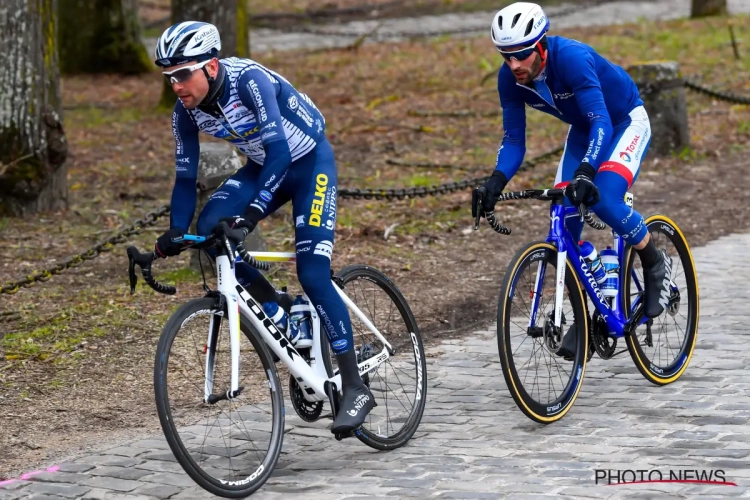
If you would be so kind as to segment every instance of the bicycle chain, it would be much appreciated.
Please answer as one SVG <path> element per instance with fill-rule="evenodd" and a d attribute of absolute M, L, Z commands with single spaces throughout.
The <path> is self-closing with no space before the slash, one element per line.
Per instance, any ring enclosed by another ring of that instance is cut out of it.
<path fill-rule="evenodd" d="M 84 261 L 94 259 L 102 253 L 111 251 L 115 245 L 126 242 L 128 237 L 139 233 L 146 227 L 154 225 L 156 221 L 170 211 L 170 205 L 164 205 L 154 211 L 147 213 L 143 219 L 139 219 L 106 240 L 95 245 L 87 251 L 72 256 L 48 269 L 36 270 L 20 280 L 6 283 L 0 286 L 0 294 L 15 294 L 23 287 L 28 288 L 39 282 L 46 282 L 54 275 L 58 274 L 64 270 L 80 266 Z"/>

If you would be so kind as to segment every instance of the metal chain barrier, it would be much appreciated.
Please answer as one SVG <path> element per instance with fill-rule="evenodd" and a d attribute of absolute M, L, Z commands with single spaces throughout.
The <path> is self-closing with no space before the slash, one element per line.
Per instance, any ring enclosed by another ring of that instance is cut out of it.
<path fill-rule="evenodd" d="M 704 94 L 715 98 L 721 100 L 732 103 L 750 105 L 750 98 L 727 92 L 718 91 L 708 87 L 701 86 L 689 78 L 685 78 L 684 83 L 685 87 L 696 92 Z"/>
<path fill-rule="evenodd" d="M 50 268 L 34 271 L 22 279 L 6 283 L 0 286 L 0 294 L 15 294 L 22 287 L 30 287 L 39 282 L 46 282 L 53 276 L 67 269 L 80 266 L 84 261 L 94 259 L 102 253 L 110 251 L 117 244 L 125 242 L 129 236 L 139 234 L 146 227 L 153 226 L 158 219 L 169 213 L 171 205 L 164 205 L 154 211 L 147 213 L 144 219 L 139 219 L 106 240 L 95 245 L 87 251 L 73 256 Z M 483 176 L 456 182 L 452 182 L 426 187 L 373 189 L 374 188 L 342 188 L 337 194 L 344 199 L 390 200 L 441 195 L 469 188 L 485 181 L 489 176 Z M 727 102 L 750 105 L 750 98 L 705 87 L 688 78 L 644 85 L 640 91 L 645 94 L 682 86 L 699 93 Z M 562 152 L 564 147 L 558 147 L 524 162 L 518 170 L 522 171 L 528 169 Z M 477 115 L 475 111 L 458 111 L 454 112 L 443 112 L 443 115 L 464 116 Z M 417 114 L 423 116 L 431 116 L 428 112 L 410 111 L 409 114 Z M 455 168 L 468 168 L 456 166 L 450 165 Z"/>
<path fill-rule="evenodd" d="M 154 225 L 158 219 L 170 212 L 170 205 L 164 205 L 156 210 L 148 213 L 143 219 L 139 219 L 106 240 L 95 245 L 85 252 L 75 255 L 48 269 L 36 270 L 20 280 L 6 283 L 0 286 L 0 294 L 15 294 L 22 287 L 30 287 L 39 282 L 46 282 L 54 275 L 58 274 L 64 270 L 80 266 L 84 261 L 94 259 L 102 253 L 111 251 L 115 245 L 126 242 L 128 237 L 139 233 L 146 227 Z"/>
<path fill-rule="evenodd" d="M 389 200 L 431 196 L 454 192 L 465 189 L 486 181 L 489 176 L 484 176 L 457 182 L 453 182 L 427 187 L 403 188 L 383 189 L 359 188 L 350 189 L 344 188 L 338 191 L 338 196 L 344 199 L 360 199 Z M 519 172 L 535 166 L 540 163 L 563 151 L 563 147 L 558 147 L 533 158 L 528 160 L 523 163 L 519 169 Z"/>

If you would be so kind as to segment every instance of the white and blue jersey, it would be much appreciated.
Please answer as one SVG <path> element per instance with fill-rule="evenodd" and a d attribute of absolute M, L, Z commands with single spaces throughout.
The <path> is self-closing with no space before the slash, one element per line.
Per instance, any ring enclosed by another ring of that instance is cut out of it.
<path fill-rule="evenodd" d="M 330 266 L 334 243 L 337 202 L 337 170 L 333 150 L 325 135 L 325 120 L 310 98 L 297 90 L 282 76 L 249 59 L 228 58 L 220 60 L 225 70 L 223 92 L 216 105 L 201 109 L 186 109 L 179 100 L 174 107 L 173 127 L 176 144 L 176 180 L 172 195 L 171 227 L 187 231 L 193 218 L 196 206 L 196 186 L 200 148 L 199 132 L 228 141 L 248 157 L 248 163 L 229 177 L 214 191 L 199 215 L 196 225 L 197 234 L 208 235 L 222 218 L 243 215 L 248 207 L 259 208 L 264 218 L 291 200 L 293 208 L 298 280 L 314 306 L 334 353 L 340 354 L 354 348 L 351 323 L 346 307 L 331 282 Z M 261 278 L 259 271 L 239 260 L 235 272 L 240 283 L 248 287 Z"/>
<path fill-rule="evenodd" d="M 285 78 L 250 59 L 229 58 L 219 60 L 226 70 L 224 93 L 218 103 L 218 113 L 212 114 L 199 109 L 186 109 L 178 99 L 173 112 L 173 131 L 176 143 L 176 182 L 172 197 L 172 226 L 187 230 L 195 210 L 195 183 L 197 179 L 200 149 L 199 132 L 230 142 L 251 161 L 261 166 L 258 185 L 269 187 L 253 194 L 251 203 L 267 215 L 267 209 L 290 164 L 312 151 L 324 135 L 325 119 L 309 97 L 295 89 Z"/>

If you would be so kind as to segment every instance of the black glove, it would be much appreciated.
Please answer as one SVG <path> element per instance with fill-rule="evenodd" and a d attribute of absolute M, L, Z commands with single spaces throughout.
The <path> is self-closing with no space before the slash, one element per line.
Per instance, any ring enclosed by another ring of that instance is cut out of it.
<path fill-rule="evenodd" d="M 598 189 L 593 181 L 596 171 L 590 164 L 583 162 L 574 173 L 574 179 L 570 182 L 566 188 L 566 195 L 574 206 L 579 207 L 582 203 L 589 207 L 599 202 L 599 194 Z"/>
<path fill-rule="evenodd" d="M 263 214 L 260 210 L 254 207 L 250 207 L 243 216 L 235 216 L 223 218 L 218 222 L 226 222 L 230 229 L 236 229 L 243 228 L 247 229 L 247 234 L 251 233 L 257 225 Z"/>
<path fill-rule="evenodd" d="M 472 195 L 472 217 L 476 219 L 478 211 L 481 207 L 482 213 L 493 211 L 499 196 L 507 184 L 508 180 L 505 175 L 500 170 L 495 170 L 492 175 L 484 185 L 484 191 L 483 195 L 482 206 L 478 208 L 478 192 L 475 188 Z"/>
<path fill-rule="evenodd" d="M 155 251 L 159 257 L 164 258 L 178 255 L 183 249 L 184 242 L 175 242 L 171 240 L 174 238 L 180 238 L 185 234 L 181 229 L 175 228 L 170 228 L 157 238 L 155 245 Z"/>

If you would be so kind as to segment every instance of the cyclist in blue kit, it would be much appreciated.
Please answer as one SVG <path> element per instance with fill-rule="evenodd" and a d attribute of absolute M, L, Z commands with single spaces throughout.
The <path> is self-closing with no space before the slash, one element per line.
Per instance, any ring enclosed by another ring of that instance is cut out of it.
<path fill-rule="evenodd" d="M 480 208 L 475 191 L 472 203 L 472 213 L 492 212 L 499 196 L 521 165 L 525 154 L 526 105 L 551 115 L 570 125 L 554 186 L 566 190 L 566 205 L 587 206 L 638 252 L 643 266 L 645 286 L 645 315 L 651 318 L 659 316 L 665 307 L 670 281 L 672 258 L 657 249 L 646 228 L 643 217 L 624 202 L 624 195 L 638 177 L 641 164 L 650 146 L 651 134 L 649 119 L 635 83 L 623 69 L 605 59 L 589 46 L 578 41 L 557 36 L 548 36 L 549 20 L 540 5 L 518 1 L 500 10 L 492 20 L 491 39 L 505 61 L 498 74 L 498 90 L 503 113 L 504 136 L 498 152 L 495 170 L 484 186 L 487 194 Z M 575 215 L 564 222 L 576 241 L 580 238 L 584 223 Z M 568 330 L 560 355 L 572 356 L 574 341 Z"/>
<path fill-rule="evenodd" d="M 287 202 L 292 202 L 295 225 L 297 276 L 302 287 L 320 316 L 340 370 L 343 394 L 332 428 L 332 433 L 344 433 L 358 428 L 375 405 L 373 397 L 359 375 L 350 319 L 347 308 L 331 283 L 331 260 L 335 232 L 337 171 L 333 151 L 325 135 L 325 119 L 309 97 L 295 89 L 285 78 L 252 60 L 233 57 L 218 59 L 221 43 L 218 28 L 208 23 L 188 21 L 171 26 L 158 39 L 155 54 L 156 60 L 178 98 L 173 111 L 172 124 L 175 141 L 176 178 L 171 198 L 170 228 L 156 240 L 155 251 L 161 257 L 176 256 L 186 247 L 174 240 L 188 231 L 196 209 L 196 185 L 200 149 L 199 132 L 228 141 L 249 159 L 247 163 L 224 182 L 212 195 L 198 216 L 197 234 L 208 234 L 223 219 L 233 228 L 246 228 L 250 233 L 259 222 Z M 279 303 L 288 311 L 291 302 L 286 294 L 279 294 L 255 268 L 239 260 L 236 267 L 237 279 L 262 303 Z M 295 346 L 311 340 L 307 338 L 291 338 Z"/>

